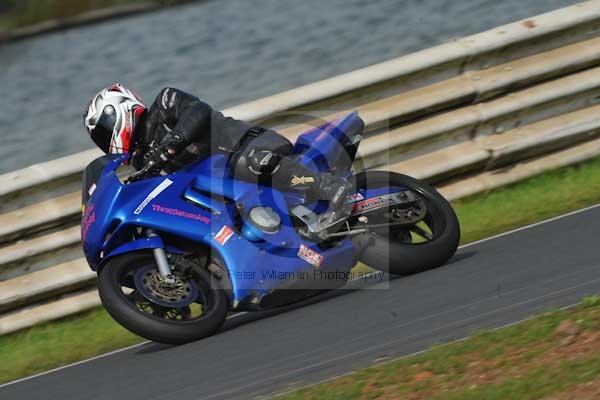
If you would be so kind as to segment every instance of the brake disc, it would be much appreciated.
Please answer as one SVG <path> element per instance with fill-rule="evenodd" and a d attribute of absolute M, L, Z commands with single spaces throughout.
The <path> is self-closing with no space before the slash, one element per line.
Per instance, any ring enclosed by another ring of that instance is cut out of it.
<path fill-rule="evenodd" d="M 148 300 L 163 307 L 176 308 L 181 308 L 186 307 L 193 303 L 198 297 L 198 286 L 194 280 L 184 279 L 177 275 L 174 275 L 175 282 L 166 284 L 155 266 L 150 265 L 141 268 L 136 271 L 134 278 L 136 289 Z"/>

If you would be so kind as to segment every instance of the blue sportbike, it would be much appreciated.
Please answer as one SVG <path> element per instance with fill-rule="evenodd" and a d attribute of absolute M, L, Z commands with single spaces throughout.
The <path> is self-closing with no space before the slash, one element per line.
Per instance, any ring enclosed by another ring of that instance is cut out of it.
<path fill-rule="evenodd" d="M 226 154 L 213 154 L 171 174 L 135 170 L 129 163 L 129 154 L 107 155 L 92 162 L 84 171 L 83 212 L 81 231 L 84 253 L 91 268 L 98 273 L 98 288 L 103 305 L 115 320 L 133 332 L 154 341 L 177 344 L 200 339 L 216 332 L 231 312 L 261 310 L 288 305 L 325 291 L 342 287 L 353 276 L 357 263 L 392 274 L 408 275 L 443 265 L 456 252 L 460 234 L 457 218 L 449 203 L 429 185 L 402 174 L 380 171 L 352 172 L 353 166 L 360 169 L 360 159 L 355 160 L 364 124 L 356 112 L 300 135 L 293 148 L 305 165 L 317 171 L 343 175 L 353 183 L 353 188 L 341 209 L 330 210 L 326 201 L 309 201 L 299 192 L 283 192 L 270 187 L 231 178 Z"/>

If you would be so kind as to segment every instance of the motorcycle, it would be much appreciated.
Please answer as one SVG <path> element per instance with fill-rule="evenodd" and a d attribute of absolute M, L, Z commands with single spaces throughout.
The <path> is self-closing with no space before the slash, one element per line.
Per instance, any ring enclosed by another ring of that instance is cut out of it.
<path fill-rule="evenodd" d="M 180 344 L 215 334 L 230 312 L 264 310 L 295 303 L 324 291 L 343 287 L 358 261 L 386 273 L 408 275 L 440 266 L 453 256 L 458 246 L 460 231 L 456 216 L 450 204 L 431 186 L 405 175 L 383 171 L 351 172 L 365 125 L 356 112 L 299 135 L 294 148 L 302 163 L 318 171 L 340 174 L 353 182 L 353 188 L 341 210 L 329 210 L 326 200 L 308 201 L 300 191 L 283 192 L 268 186 L 234 179 L 229 170 L 226 154 L 213 154 L 171 174 L 152 174 L 147 168 L 137 171 L 129 165 L 129 154 L 108 155 L 93 161 L 84 172 L 83 211 L 81 231 L 84 252 L 91 269 L 97 272 L 99 293 L 103 305 L 115 320 L 134 333 L 157 342 Z M 298 185 L 311 177 L 295 176 Z"/>

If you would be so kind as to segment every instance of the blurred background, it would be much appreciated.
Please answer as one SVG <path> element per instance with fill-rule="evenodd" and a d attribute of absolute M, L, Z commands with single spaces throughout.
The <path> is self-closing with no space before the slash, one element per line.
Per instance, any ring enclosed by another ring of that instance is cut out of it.
<path fill-rule="evenodd" d="M 98 90 L 111 83 L 120 82 L 135 89 L 148 104 L 161 87 L 171 85 L 194 93 L 216 108 L 222 108 L 269 95 L 396 57 L 503 24 L 577 3 L 577 0 L 376 0 L 202 0 L 179 5 L 179 1 L 161 2 L 164 7 L 157 11 L 54 32 L 23 40 L 0 42 L 0 174 L 93 147 L 82 126 L 83 109 Z M 122 0 L 0 0 L 0 33 L 58 18 L 65 18 L 92 10 L 141 2 Z"/>

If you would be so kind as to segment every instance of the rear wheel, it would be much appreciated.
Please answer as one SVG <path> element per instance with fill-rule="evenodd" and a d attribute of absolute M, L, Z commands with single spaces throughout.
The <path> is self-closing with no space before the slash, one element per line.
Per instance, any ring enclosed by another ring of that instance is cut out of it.
<path fill-rule="evenodd" d="M 228 307 L 228 299 L 223 289 L 211 286 L 211 275 L 200 267 L 189 268 L 184 271 L 174 270 L 175 282 L 167 285 L 162 281 L 151 253 L 139 252 L 119 256 L 107 262 L 99 274 L 98 285 L 101 300 L 104 306 L 114 319 L 130 331 L 151 340 L 171 344 L 180 344 L 210 336 L 217 331 L 226 318 Z"/>
<path fill-rule="evenodd" d="M 358 191 L 386 187 L 403 188 L 415 195 L 418 200 L 415 212 L 423 213 L 417 224 L 401 224 L 399 214 L 405 215 L 407 210 L 396 210 L 392 207 L 365 214 L 362 222 L 369 225 L 397 224 L 387 227 L 374 229 L 356 239 L 365 247 L 358 259 L 373 268 L 394 274 L 405 275 L 413 274 L 440 266 L 450 259 L 455 253 L 459 243 L 460 231 L 458 220 L 450 204 L 432 187 L 411 177 L 393 172 L 373 171 L 356 175 L 356 183 Z M 355 227 L 360 227 L 358 220 Z"/>

